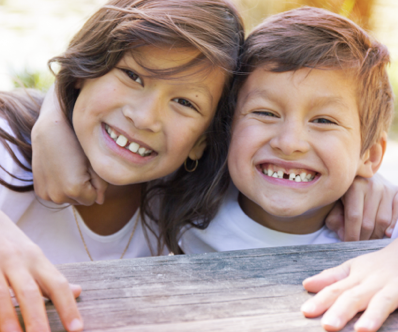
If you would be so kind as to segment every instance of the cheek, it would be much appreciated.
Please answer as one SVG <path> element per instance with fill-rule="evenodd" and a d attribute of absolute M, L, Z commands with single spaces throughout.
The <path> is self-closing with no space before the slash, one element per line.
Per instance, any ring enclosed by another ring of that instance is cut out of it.
<path fill-rule="evenodd" d="M 252 164 L 252 159 L 256 151 L 256 146 L 255 135 L 253 135 L 253 131 L 251 130 L 250 126 L 240 125 L 234 127 L 228 156 L 228 165 L 231 175 L 238 173 L 242 175 L 249 172 L 249 174 Z"/>
<path fill-rule="evenodd" d="M 358 166 L 360 150 L 360 142 L 353 137 L 349 137 L 341 138 L 335 137 L 333 138 L 319 140 L 322 144 L 322 146 L 318 146 L 318 150 L 322 157 L 324 163 L 328 170 L 330 175 L 332 175 L 334 179 L 338 179 L 342 183 L 351 183 L 353 180 L 356 174 Z"/>

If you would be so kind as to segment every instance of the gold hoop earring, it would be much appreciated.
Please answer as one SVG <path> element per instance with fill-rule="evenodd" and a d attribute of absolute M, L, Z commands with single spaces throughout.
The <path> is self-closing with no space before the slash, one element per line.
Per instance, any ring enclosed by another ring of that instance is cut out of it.
<path fill-rule="evenodd" d="M 187 163 L 188 157 L 184 162 L 184 167 L 187 172 L 193 172 L 197 169 L 198 165 L 198 160 L 195 160 L 195 165 L 192 169 L 188 169 L 187 167 Z"/>

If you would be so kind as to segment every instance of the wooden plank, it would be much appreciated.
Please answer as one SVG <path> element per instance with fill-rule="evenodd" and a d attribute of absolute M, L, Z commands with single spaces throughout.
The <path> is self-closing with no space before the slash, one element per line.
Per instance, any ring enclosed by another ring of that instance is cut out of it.
<path fill-rule="evenodd" d="M 308 294 L 301 285 L 302 280 L 325 269 L 339 264 L 353 257 L 380 249 L 391 240 L 381 240 L 324 245 L 302 246 L 271 248 L 197 255 L 146 258 L 116 261 L 105 261 L 62 265 L 58 267 L 71 282 L 78 283 L 84 288 L 82 294 L 78 301 L 78 305 L 85 322 L 85 331 L 271 331 L 323 331 L 320 324 L 320 319 L 305 319 L 299 310 L 302 303 L 312 295 Z M 47 303 L 47 310 L 52 331 L 64 331 L 52 303 Z M 395 312 L 380 331 L 398 331 L 398 313 Z M 342 331 L 353 331 L 354 320 Z"/>

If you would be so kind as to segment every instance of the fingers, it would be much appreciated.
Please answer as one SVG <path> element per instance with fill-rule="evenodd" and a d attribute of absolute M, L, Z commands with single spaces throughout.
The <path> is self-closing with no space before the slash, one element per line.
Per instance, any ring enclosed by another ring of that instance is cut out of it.
<path fill-rule="evenodd" d="M 91 181 L 91 183 L 93 187 L 96 192 L 96 198 L 95 202 L 98 204 L 103 204 L 103 203 L 105 199 L 105 192 L 107 188 L 108 184 L 108 183 L 98 176 L 91 166 L 89 166 L 88 170 L 90 175 Z"/>
<path fill-rule="evenodd" d="M 303 282 L 303 286 L 307 291 L 311 292 L 316 293 L 320 291 L 327 286 L 328 286 L 347 277 L 350 272 L 350 267 L 351 261 L 348 261 L 336 267 L 328 269 L 323 271 L 319 274 L 306 279 Z"/>
<path fill-rule="evenodd" d="M 328 309 L 335 301 L 340 294 L 356 283 L 351 279 L 346 279 L 350 272 L 350 261 L 348 261 L 337 267 L 326 270 L 319 274 L 303 281 L 303 285 L 306 290 L 310 292 L 320 292 L 302 305 L 301 310 L 306 317 L 317 317 Z"/>
<path fill-rule="evenodd" d="M 82 291 L 82 289 L 80 285 L 74 284 L 69 283 L 69 287 L 72 292 L 72 293 L 74 297 L 75 298 L 79 297 Z"/>
<path fill-rule="evenodd" d="M 17 315 L 10 297 L 9 288 L 8 284 L 5 279 L 3 275 L 0 275 L 0 309 L 1 307 L 0 314 L 0 331 L 5 332 L 23 332 L 19 324 Z"/>
<path fill-rule="evenodd" d="M 377 331 L 381 326 L 391 312 L 398 308 L 398 288 L 396 287 L 398 280 L 394 283 L 390 283 L 377 293 L 371 300 L 368 305 L 368 307 L 364 313 L 360 318 L 355 325 L 355 330 L 359 332 L 370 332 Z"/>
<path fill-rule="evenodd" d="M 341 329 L 359 312 L 364 310 L 368 305 L 373 295 L 379 290 L 379 285 L 368 282 L 367 283 L 355 286 L 352 284 L 342 292 L 324 315 L 321 321 L 325 330 L 330 331 L 337 331 Z"/>
<path fill-rule="evenodd" d="M 388 227 L 390 226 L 392 218 L 392 197 L 387 193 L 383 194 L 378 209 L 377 215 L 375 218 L 375 227 L 370 239 L 379 239 L 383 238 Z"/>
<path fill-rule="evenodd" d="M 363 217 L 360 236 L 360 240 L 368 240 L 372 238 L 372 236 L 375 238 L 382 238 L 385 230 L 388 227 L 389 221 L 388 221 L 387 225 L 383 224 L 381 219 L 385 216 L 383 209 L 380 209 L 380 204 L 386 204 L 386 200 L 383 201 L 383 192 L 384 186 L 380 183 L 375 183 L 369 182 L 370 191 L 365 194 L 364 203 Z M 376 219 L 377 213 L 379 217 L 378 222 Z"/>
<path fill-rule="evenodd" d="M 14 269 L 8 276 L 9 282 L 19 303 L 21 313 L 24 321 L 26 332 L 50 332 L 49 322 L 48 321 L 43 300 L 42 295 L 36 283 L 26 271 L 22 269 Z"/>
<path fill-rule="evenodd" d="M 56 308 L 62 323 L 68 331 L 81 331 L 83 328 L 83 322 L 77 307 L 75 299 L 75 295 L 80 294 L 81 290 L 80 286 L 76 285 L 70 285 L 65 277 L 52 265 L 47 265 L 47 266 L 39 268 L 40 274 L 37 278 L 39 286 L 43 291 L 43 295 L 51 300 Z"/>
<path fill-rule="evenodd" d="M 331 230 L 337 233 L 340 239 L 344 241 L 344 209 L 341 200 L 337 201 L 332 210 L 330 211 L 325 220 L 326 227 Z"/>
<path fill-rule="evenodd" d="M 345 227 L 344 236 L 344 241 L 357 241 L 360 239 L 362 220 L 363 220 L 364 200 L 364 193 L 362 190 L 358 190 L 358 187 L 352 186 L 349 190 L 344 197 L 344 219 L 345 219 L 344 223 Z"/>

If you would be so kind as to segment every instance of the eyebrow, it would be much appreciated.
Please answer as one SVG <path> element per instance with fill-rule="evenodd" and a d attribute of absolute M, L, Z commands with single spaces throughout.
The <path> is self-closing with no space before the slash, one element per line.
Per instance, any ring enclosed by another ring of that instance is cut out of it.
<path fill-rule="evenodd" d="M 242 102 L 242 104 L 246 104 L 247 101 L 252 98 L 257 97 L 261 97 L 262 99 L 273 100 L 275 99 L 270 91 L 263 89 L 259 90 L 261 89 L 256 88 L 248 93 L 244 98 Z"/>
<path fill-rule="evenodd" d="M 210 99 L 210 103 L 213 108 L 213 103 L 214 99 L 213 95 L 212 95 L 206 85 L 200 84 L 194 84 L 194 86 L 186 85 L 185 85 L 182 83 L 178 83 L 178 85 L 184 85 L 187 89 L 200 92 L 205 95 Z M 192 83 L 191 85 L 193 85 Z"/>
<path fill-rule="evenodd" d="M 331 96 L 327 97 L 321 97 L 317 98 L 311 102 L 311 108 L 319 108 L 323 106 L 336 104 L 337 105 L 344 107 L 345 109 L 349 109 L 349 107 L 344 101 L 341 97 L 335 96 Z"/>
<path fill-rule="evenodd" d="M 312 100 L 310 109 L 319 108 L 323 106 L 336 104 L 337 105 L 344 107 L 345 109 L 349 109 L 349 107 L 340 96 L 329 96 L 321 97 L 323 96 L 315 98 L 316 99 Z M 248 93 L 244 98 L 242 103 L 244 104 L 250 99 L 256 97 L 260 97 L 267 100 L 273 101 L 277 101 L 277 98 L 275 98 L 272 92 L 268 90 L 262 89 L 261 90 L 256 88 Z"/>

